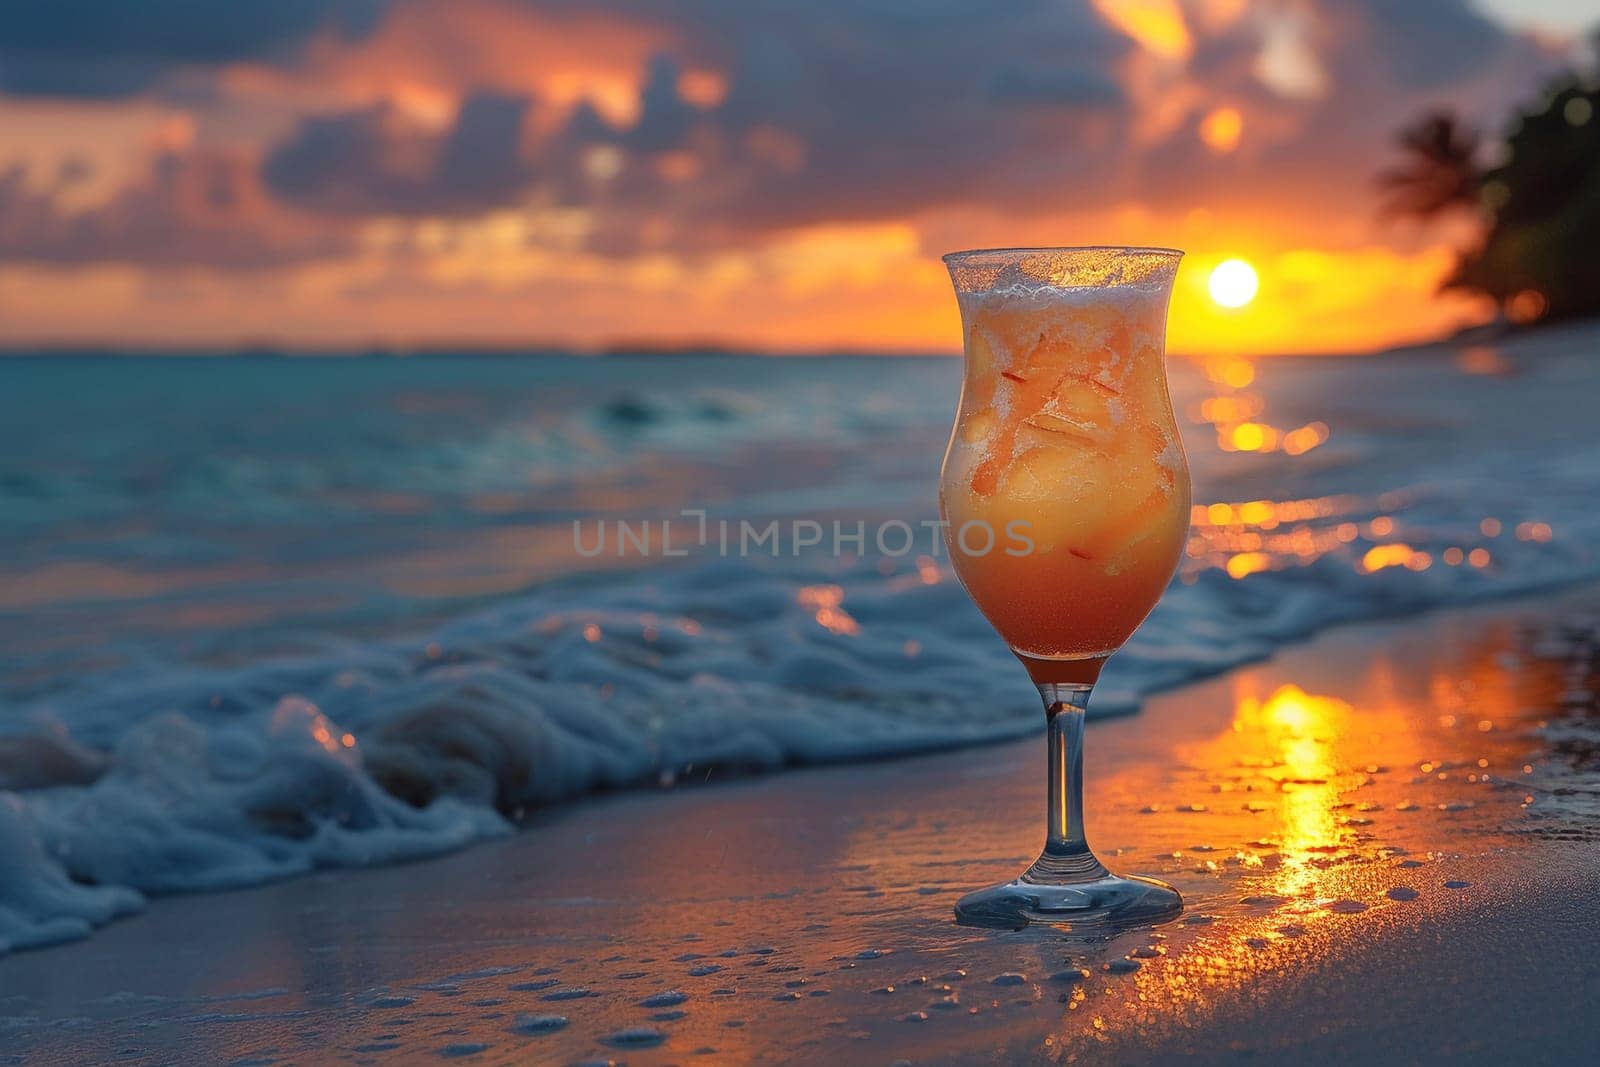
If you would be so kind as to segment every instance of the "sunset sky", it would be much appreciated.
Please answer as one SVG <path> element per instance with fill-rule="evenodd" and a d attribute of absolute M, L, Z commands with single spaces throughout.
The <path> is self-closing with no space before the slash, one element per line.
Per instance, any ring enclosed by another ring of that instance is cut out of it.
<path fill-rule="evenodd" d="M 1174 303 L 1172 349 L 1192 353 L 1362 350 L 1436 335 L 1484 314 L 1473 302 L 1433 295 L 1469 225 L 1382 221 L 1372 174 L 1390 159 L 1395 128 L 1442 104 L 1492 132 L 1579 48 L 1586 27 L 1600 22 L 1600 0 L 820 0 L 448 0 L 61 0 L 0 6 L 0 343 L 186 347 L 278 344 L 304 348 L 711 342 L 779 350 L 952 350 L 960 345 L 954 301 L 938 255 L 958 248 L 1024 244 L 1161 243 L 1190 251 Z M 1220 307 L 1206 292 L 1209 270 L 1228 257 L 1252 263 L 1261 278 L 1258 296 L 1239 310 Z"/>

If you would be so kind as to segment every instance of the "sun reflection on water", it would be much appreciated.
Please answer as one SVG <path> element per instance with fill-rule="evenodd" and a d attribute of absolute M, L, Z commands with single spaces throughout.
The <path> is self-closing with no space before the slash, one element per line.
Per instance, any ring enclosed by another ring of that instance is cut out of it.
<path fill-rule="evenodd" d="M 1343 699 L 1309 692 L 1294 684 L 1282 684 L 1263 696 L 1243 679 L 1237 683 L 1232 720 L 1224 732 L 1179 748 L 1177 754 L 1186 766 L 1198 769 L 1214 791 L 1238 795 L 1238 803 L 1219 805 L 1240 841 L 1228 844 L 1223 862 L 1206 864 L 1209 869 L 1245 873 L 1253 871 L 1251 892 L 1291 898 L 1333 895 L 1325 873 L 1358 848 L 1361 819 L 1348 813 L 1357 806 L 1349 796 L 1369 781 L 1369 775 L 1344 750 L 1353 734 L 1405 730 L 1404 723 L 1377 721 Z"/>
<path fill-rule="evenodd" d="M 1293 428 L 1277 426 L 1259 419 L 1266 406 L 1262 393 L 1245 391 L 1257 378 L 1253 363 L 1240 358 L 1214 358 L 1203 364 L 1207 377 L 1217 392 L 1191 405 L 1188 413 L 1193 422 L 1214 426 L 1218 448 L 1228 452 L 1283 452 L 1291 456 L 1302 455 L 1324 444 L 1332 433 L 1327 424 L 1318 420 Z"/>
<path fill-rule="evenodd" d="M 1482 517 L 1476 532 L 1458 531 L 1447 540 L 1432 526 L 1396 514 L 1416 503 L 1414 491 L 1389 491 L 1370 498 L 1347 494 L 1284 500 L 1220 501 L 1193 505 L 1190 535 L 1179 578 L 1193 584 L 1204 571 L 1220 570 L 1236 581 L 1261 573 L 1311 565 L 1328 556 L 1346 561 L 1356 573 L 1368 575 L 1397 570 L 1426 571 L 1436 566 L 1488 570 L 1497 560 L 1486 543 L 1499 537 L 1511 524 L 1491 515 Z M 1259 388 L 1255 363 L 1237 357 L 1213 357 L 1200 364 L 1211 393 L 1187 405 L 1189 421 L 1214 431 L 1218 450 L 1227 453 L 1276 453 L 1292 461 L 1328 443 L 1334 431 L 1319 418 L 1298 426 L 1278 425 L 1268 419 L 1268 397 Z M 1549 523 L 1530 518 L 1515 522 L 1512 532 L 1518 541 L 1544 545 L 1556 539 L 1556 532 Z"/>
<path fill-rule="evenodd" d="M 813 611 L 816 622 L 834 635 L 855 636 L 861 633 L 859 623 L 843 609 L 844 591 L 839 585 L 829 584 L 802 586 L 797 595 L 798 603 Z"/>
<path fill-rule="evenodd" d="M 1316 885 L 1319 862 L 1351 843 L 1351 829 L 1341 824 L 1336 812 L 1342 794 L 1359 786 L 1361 775 L 1340 769 L 1333 750 L 1336 742 L 1349 728 L 1354 709 L 1344 700 L 1311 694 L 1293 685 L 1284 685 L 1264 700 L 1245 695 L 1238 700 L 1232 728 L 1235 734 L 1251 735 L 1255 746 L 1275 761 L 1265 772 L 1278 789 L 1275 829 L 1273 835 L 1279 860 L 1271 881 L 1274 890 L 1281 895 L 1295 896 Z"/>

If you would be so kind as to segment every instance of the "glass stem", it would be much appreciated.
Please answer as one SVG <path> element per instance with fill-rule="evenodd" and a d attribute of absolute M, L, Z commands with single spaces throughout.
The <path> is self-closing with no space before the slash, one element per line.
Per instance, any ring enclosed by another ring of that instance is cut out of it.
<path fill-rule="evenodd" d="M 1048 742 L 1047 807 L 1047 839 L 1044 852 L 1025 877 L 1029 881 L 1060 883 L 1090 880 L 1105 876 L 1106 871 L 1094 856 L 1085 838 L 1083 815 L 1083 741 L 1085 714 L 1092 686 L 1085 684 L 1043 684 L 1038 687 L 1046 705 Z"/>

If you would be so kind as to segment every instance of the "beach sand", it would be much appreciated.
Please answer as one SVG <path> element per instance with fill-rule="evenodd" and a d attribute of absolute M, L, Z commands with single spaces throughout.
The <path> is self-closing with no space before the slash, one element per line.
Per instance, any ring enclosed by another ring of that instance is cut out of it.
<path fill-rule="evenodd" d="M 892 762 L 843 766 L 604 798 L 541 816 L 516 836 L 426 864 L 320 875 L 245 892 L 165 899 L 80 943 L 0 959 L 0 1063 L 470 1063 L 933 1062 L 1574 1062 L 1600 1037 L 1592 1007 L 1600 991 L 1600 855 L 1595 832 L 1554 794 L 1573 748 L 1551 740 L 1560 715 L 1593 714 L 1591 645 L 1600 592 L 1588 591 L 1331 632 L 1262 663 L 1152 699 L 1139 715 L 1091 724 L 1087 749 L 1090 840 L 1111 867 L 1170 880 L 1188 901 L 1178 922 L 1099 941 L 1051 927 L 1001 933 L 955 927 L 950 910 L 961 891 L 1015 874 L 1036 852 L 1042 830 L 1043 743 L 1038 739 Z"/>

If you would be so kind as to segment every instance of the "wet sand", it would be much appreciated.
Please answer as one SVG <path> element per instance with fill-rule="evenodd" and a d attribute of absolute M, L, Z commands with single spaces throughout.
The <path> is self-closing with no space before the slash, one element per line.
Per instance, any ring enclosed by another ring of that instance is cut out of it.
<path fill-rule="evenodd" d="M 1588 592 L 1331 633 L 1265 663 L 1154 699 L 1139 716 L 1091 724 L 1087 746 L 1090 839 L 1114 869 L 1163 877 L 1184 892 L 1188 910 L 1176 923 L 1098 941 L 1052 927 L 1000 933 L 955 927 L 950 908 L 962 890 L 1015 875 L 1038 848 L 1042 817 L 1043 741 L 605 799 L 544 816 L 519 836 L 423 865 L 321 875 L 248 892 L 169 899 L 80 943 L 0 959 L 0 1063 L 469 1063 L 1038 1062 L 1574 1062 L 1600 1037 L 1592 1006 L 1600 990 L 1600 833 L 1564 790 L 1594 787 L 1560 768 L 1581 756 L 1551 740 L 1559 716 L 1593 713 L 1592 637 L 1600 594 Z M 1549 620 L 1578 613 L 1584 621 L 1564 636 Z"/>

